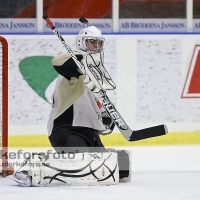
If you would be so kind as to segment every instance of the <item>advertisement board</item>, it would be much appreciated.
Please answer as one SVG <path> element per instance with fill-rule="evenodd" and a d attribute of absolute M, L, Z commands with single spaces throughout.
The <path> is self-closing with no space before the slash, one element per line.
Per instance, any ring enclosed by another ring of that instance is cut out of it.
<path fill-rule="evenodd" d="M 163 33 L 175 32 L 173 33 L 187 32 L 187 23 L 186 19 L 141 19 L 119 19 L 119 32 L 134 33 L 142 32 L 145 33 L 150 33 L 150 32 L 154 33 L 158 32 Z M 37 33 L 37 22 L 35 18 L 29 18 L 25 19 L 21 18 L 0 18 L 0 33 Z M 67 18 L 63 19 L 57 18 L 51 18 L 52 22 L 54 23 L 55 27 L 59 29 L 60 32 L 67 33 L 75 33 L 79 32 L 83 28 L 88 26 L 81 23 L 78 18 Z M 112 19 L 89 19 L 89 25 L 94 25 L 100 29 L 104 33 L 112 33 L 113 29 Z M 200 32 L 200 19 L 193 19 L 193 27 L 192 32 Z M 43 19 L 41 19 L 43 24 L 43 33 L 52 33 L 51 30 Z"/>

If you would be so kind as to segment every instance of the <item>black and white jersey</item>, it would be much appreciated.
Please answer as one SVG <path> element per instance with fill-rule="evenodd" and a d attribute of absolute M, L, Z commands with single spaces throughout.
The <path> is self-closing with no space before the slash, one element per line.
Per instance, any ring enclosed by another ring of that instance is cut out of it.
<path fill-rule="evenodd" d="M 84 75 L 77 71 L 77 66 L 69 54 L 65 52 L 52 59 L 52 64 L 55 69 L 59 74 L 56 84 L 55 89 L 53 96 L 53 104 L 48 123 L 47 127 L 48 129 L 48 135 L 50 136 L 53 131 L 61 127 L 68 126 L 75 128 L 85 127 L 90 128 L 96 130 L 100 132 L 106 130 L 102 122 L 101 113 L 98 107 L 97 102 L 93 93 L 90 89 L 85 86 L 84 81 Z M 83 58 L 83 56 L 79 54 L 75 55 L 80 62 Z"/>

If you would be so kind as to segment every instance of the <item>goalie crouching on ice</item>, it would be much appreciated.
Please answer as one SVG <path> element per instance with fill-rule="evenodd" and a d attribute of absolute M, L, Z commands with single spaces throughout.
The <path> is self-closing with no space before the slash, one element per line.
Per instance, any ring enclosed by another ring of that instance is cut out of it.
<path fill-rule="evenodd" d="M 100 30 L 94 26 L 90 26 L 82 29 L 76 37 L 76 42 L 77 50 L 73 52 L 78 60 L 84 67 L 84 71 L 79 69 L 75 61 L 68 52 L 64 52 L 52 59 L 52 64 L 54 68 L 59 74 L 56 84 L 53 96 L 53 104 L 48 123 L 48 134 L 51 145 L 60 156 L 59 159 L 54 159 L 52 155 L 42 155 L 36 154 L 32 157 L 26 160 L 31 164 L 29 170 L 18 171 L 9 177 L 17 182 L 22 186 L 47 186 L 70 185 L 105 185 L 116 184 L 120 181 L 127 182 L 131 180 L 130 155 L 128 151 L 123 151 L 107 150 L 103 145 L 98 134 L 108 134 L 112 132 L 114 127 L 114 122 L 108 115 L 106 111 L 102 106 L 98 99 L 101 94 L 101 90 L 115 89 L 115 85 L 105 68 L 102 60 L 104 39 Z"/>

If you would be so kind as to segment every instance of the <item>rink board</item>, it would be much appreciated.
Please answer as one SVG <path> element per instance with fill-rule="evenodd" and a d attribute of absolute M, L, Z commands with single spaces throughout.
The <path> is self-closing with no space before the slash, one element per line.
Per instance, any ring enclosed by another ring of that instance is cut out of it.
<path fill-rule="evenodd" d="M 108 92 L 109 97 L 132 130 L 137 130 L 161 124 L 166 124 L 170 133 L 168 136 L 131 143 L 131 145 L 162 144 L 199 144 L 200 120 L 200 68 L 199 61 L 200 41 L 199 34 L 115 34 L 104 35 L 106 39 L 105 46 L 105 65 L 110 74 L 117 86 L 117 90 Z M 13 146 L 20 144 L 26 144 L 31 145 L 35 138 L 46 138 L 44 143 L 48 145 L 47 132 L 46 126 L 51 108 L 51 98 L 54 88 L 57 75 L 52 68 L 51 63 L 51 58 L 66 50 L 54 35 L 4 35 L 9 44 L 9 128 L 10 144 Z M 105 144 L 109 146 L 116 145 L 129 145 L 120 134 L 113 134 L 107 137 L 102 137 Z M 75 49 L 75 35 L 62 35 L 71 48 Z M 26 136 L 32 138 L 30 141 L 26 140 Z M 33 145 L 37 145 L 37 139 Z M 114 132 L 118 132 L 117 128 Z"/>
<path fill-rule="evenodd" d="M 122 135 L 118 133 L 114 133 L 106 136 L 101 136 L 101 139 L 103 143 L 106 147 L 112 147 L 133 146 L 150 146 L 171 145 L 199 145 L 200 143 L 200 132 L 191 132 L 185 133 L 178 132 L 174 133 L 170 133 L 164 136 L 147 139 L 138 141 L 132 142 L 127 141 Z M 50 143 L 48 139 L 47 135 L 22 135 L 18 136 L 9 136 L 9 146 L 12 147 L 51 147 Z"/>

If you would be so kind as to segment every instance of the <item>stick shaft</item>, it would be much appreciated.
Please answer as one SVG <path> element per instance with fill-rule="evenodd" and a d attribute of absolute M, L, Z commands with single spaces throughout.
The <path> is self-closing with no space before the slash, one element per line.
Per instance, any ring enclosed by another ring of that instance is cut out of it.
<path fill-rule="evenodd" d="M 47 23 L 52 30 L 58 38 L 63 44 L 67 51 L 70 55 L 76 64 L 83 73 L 84 73 L 84 69 L 83 71 L 84 68 L 82 64 L 78 61 L 75 55 L 71 49 L 66 43 L 64 39 L 61 35 L 59 31 L 57 30 L 52 22 L 47 15 L 44 15 L 43 18 Z"/>

